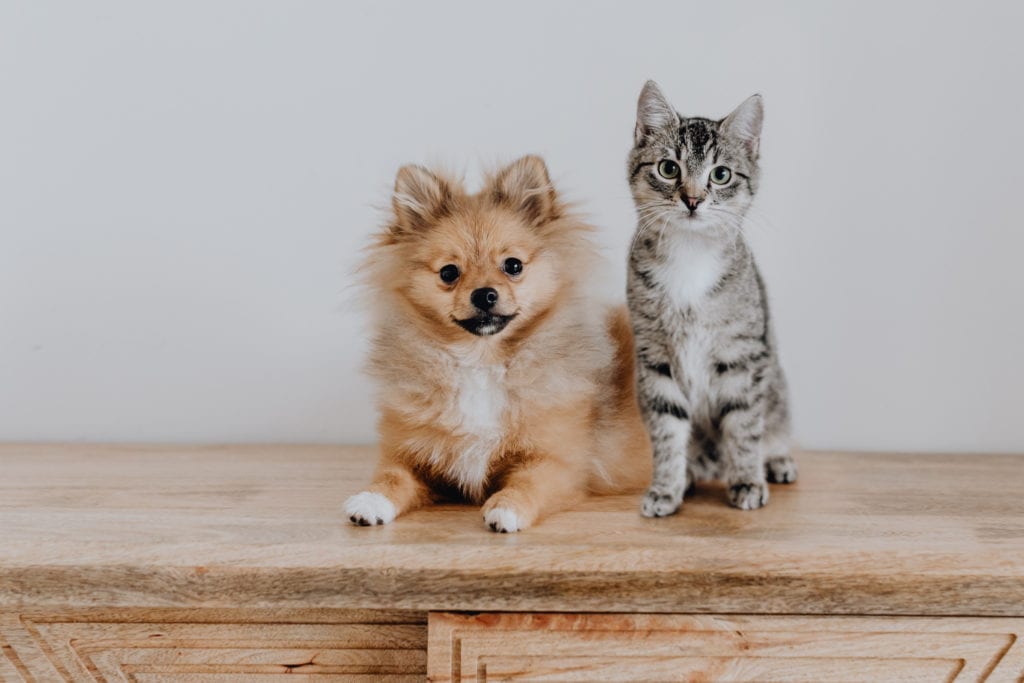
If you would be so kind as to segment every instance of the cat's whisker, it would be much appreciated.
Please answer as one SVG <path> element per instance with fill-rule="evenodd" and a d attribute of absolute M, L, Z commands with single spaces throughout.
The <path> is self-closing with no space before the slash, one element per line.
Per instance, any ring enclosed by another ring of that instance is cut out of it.
<path fill-rule="evenodd" d="M 654 206 L 645 207 L 638 212 L 644 217 L 639 224 L 630 245 L 630 251 L 635 248 L 638 241 L 643 237 L 651 233 L 659 234 L 659 245 L 668 223 L 671 218 L 671 208 L 661 205 Z M 660 221 L 660 224 L 656 229 L 654 225 Z"/>

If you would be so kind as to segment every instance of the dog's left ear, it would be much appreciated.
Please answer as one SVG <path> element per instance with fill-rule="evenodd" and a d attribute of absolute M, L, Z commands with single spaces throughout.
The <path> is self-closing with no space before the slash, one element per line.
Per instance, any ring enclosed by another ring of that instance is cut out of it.
<path fill-rule="evenodd" d="M 558 213 L 557 195 L 551 182 L 546 165 L 541 157 L 528 154 L 500 170 L 490 182 L 488 187 L 490 195 L 495 202 L 508 207 L 526 217 L 528 221 L 536 225 L 540 225 L 556 218 Z"/>

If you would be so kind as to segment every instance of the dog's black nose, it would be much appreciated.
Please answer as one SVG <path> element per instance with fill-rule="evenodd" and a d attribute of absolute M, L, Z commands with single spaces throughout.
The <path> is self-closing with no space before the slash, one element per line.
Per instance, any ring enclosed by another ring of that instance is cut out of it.
<path fill-rule="evenodd" d="M 488 287 L 475 289 L 471 294 L 470 299 L 474 306 L 481 310 L 488 311 L 494 307 L 498 300 L 498 293 L 495 289 Z"/>

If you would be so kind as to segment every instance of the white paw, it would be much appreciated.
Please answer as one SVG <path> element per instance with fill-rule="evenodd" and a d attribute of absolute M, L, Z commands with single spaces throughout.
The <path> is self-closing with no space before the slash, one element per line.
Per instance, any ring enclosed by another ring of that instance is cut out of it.
<path fill-rule="evenodd" d="M 682 497 L 661 491 L 662 490 L 652 488 L 646 494 L 642 502 L 641 508 L 641 512 L 644 517 L 665 517 L 676 513 L 682 505 Z"/>
<path fill-rule="evenodd" d="M 767 480 L 772 483 L 780 483 L 787 484 L 795 482 L 797 478 L 797 467 L 793 458 L 788 455 L 778 455 L 776 456 L 770 456 L 765 459 L 765 468 Z"/>
<path fill-rule="evenodd" d="M 768 487 L 765 483 L 740 483 L 729 486 L 728 491 L 728 498 L 731 505 L 742 510 L 752 510 L 757 509 L 765 505 L 768 501 L 769 492 Z"/>
<path fill-rule="evenodd" d="M 378 525 L 390 523 L 396 516 L 396 508 L 392 501 L 382 494 L 364 491 L 350 497 L 344 504 L 344 511 L 352 523 L 362 526 Z"/>
<path fill-rule="evenodd" d="M 484 516 L 485 524 L 493 531 L 500 533 L 516 532 L 524 528 L 518 514 L 510 508 L 500 506 L 496 506 L 487 512 Z"/>

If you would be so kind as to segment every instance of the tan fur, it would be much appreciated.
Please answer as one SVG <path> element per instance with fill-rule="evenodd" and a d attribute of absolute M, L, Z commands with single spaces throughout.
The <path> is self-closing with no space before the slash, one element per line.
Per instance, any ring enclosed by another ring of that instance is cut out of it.
<path fill-rule="evenodd" d="M 567 507 L 587 493 L 641 491 L 650 480 L 650 443 L 636 403 L 632 336 L 625 309 L 610 311 L 590 300 L 587 282 L 595 260 L 586 225 L 573 215 L 555 194 L 541 158 L 525 157 L 492 176 L 478 194 L 468 195 L 459 183 L 418 167 L 403 167 L 396 181 L 393 218 L 370 251 L 367 268 L 376 329 L 369 365 L 379 384 L 381 462 L 370 490 L 388 497 L 399 514 L 443 497 L 483 503 L 483 513 L 512 512 L 521 530 L 545 515 Z M 500 333 L 475 337 L 453 321 L 474 315 L 469 293 L 480 287 L 493 287 L 499 294 L 497 313 L 517 315 Z M 452 285 L 444 284 L 437 273 L 448 263 L 456 264 L 463 275 Z M 507 257 L 519 258 L 524 264 L 521 276 L 511 277 L 500 268 Z"/>

